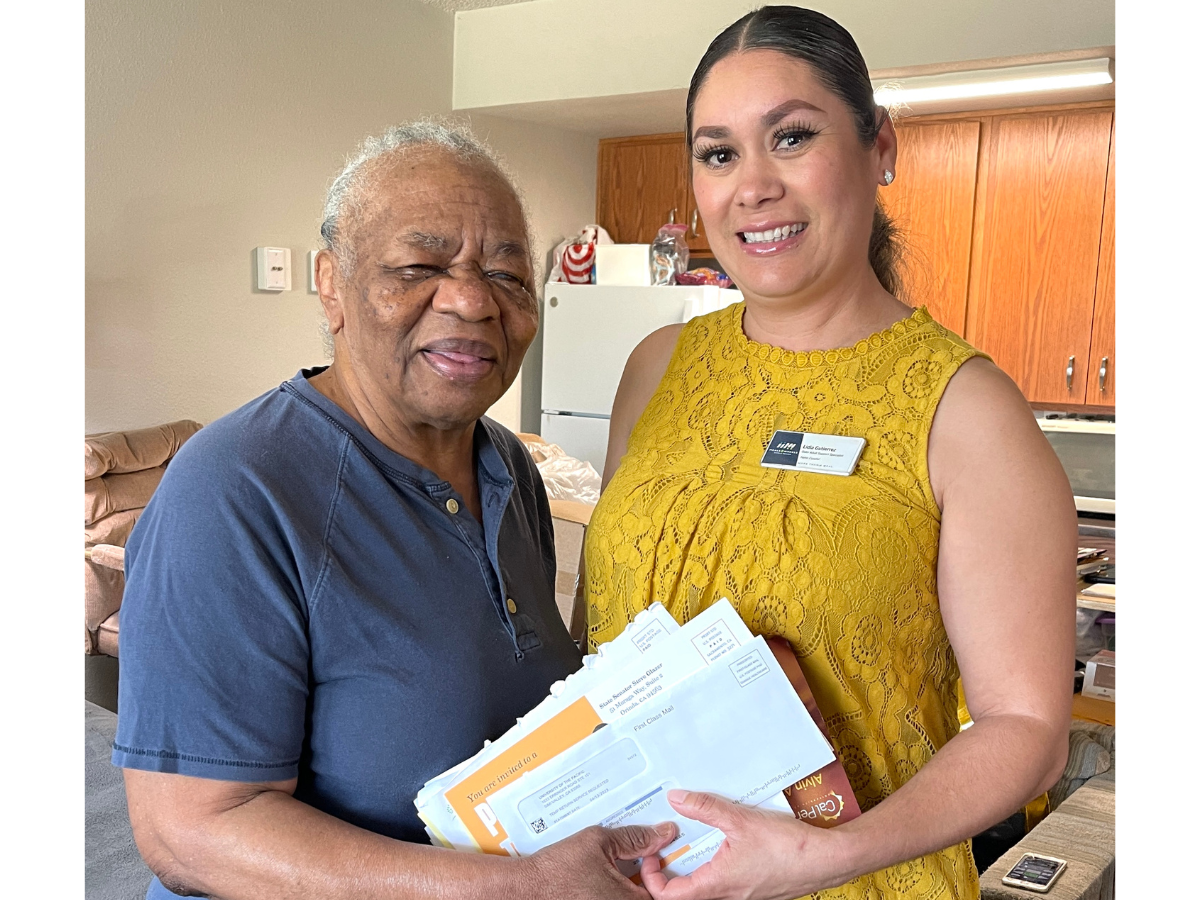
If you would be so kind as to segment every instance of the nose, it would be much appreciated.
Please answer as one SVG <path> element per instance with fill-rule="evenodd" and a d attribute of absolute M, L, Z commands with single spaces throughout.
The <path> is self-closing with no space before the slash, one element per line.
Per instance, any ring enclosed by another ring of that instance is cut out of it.
<path fill-rule="evenodd" d="M 450 277 L 441 279 L 433 298 L 433 309 L 438 312 L 452 314 L 466 322 L 478 322 L 500 317 L 501 310 L 493 294 L 493 288 L 478 265 L 474 264 L 453 265 L 448 271 Z"/>
<path fill-rule="evenodd" d="M 737 171 L 738 180 L 735 191 L 735 200 L 739 206 L 753 209 L 771 201 L 780 199 L 784 192 L 783 182 L 773 161 L 765 153 L 747 153 Z"/>

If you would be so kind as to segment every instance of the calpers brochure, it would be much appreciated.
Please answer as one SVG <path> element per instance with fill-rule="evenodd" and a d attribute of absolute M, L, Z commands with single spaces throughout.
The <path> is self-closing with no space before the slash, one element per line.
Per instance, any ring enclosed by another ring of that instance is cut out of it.
<path fill-rule="evenodd" d="M 657 602 L 637 617 L 620 636 L 586 659 L 583 668 L 553 687 L 549 696 L 505 734 L 465 762 L 428 782 L 415 799 L 417 810 L 435 844 L 461 849 L 523 857 L 592 825 L 614 826 L 675 821 L 679 837 L 660 852 L 668 876 L 688 874 L 712 856 L 725 836 L 719 830 L 679 815 L 665 799 L 668 789 L 705 790 L 743 804 L 793 812 L 785 794 L 836 762 L 832 749 L 763 637 L 753 637 L 729 602 L 723 599 L 681 627 Z"/>

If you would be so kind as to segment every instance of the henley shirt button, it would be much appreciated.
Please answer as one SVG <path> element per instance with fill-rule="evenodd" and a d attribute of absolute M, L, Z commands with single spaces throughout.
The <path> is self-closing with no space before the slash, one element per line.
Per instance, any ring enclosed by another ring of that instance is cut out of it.
<path fill-rule="evenodd" d="M 516 614 L 517 610 L 517 605 L 514 600 L 510 597 L 507 601 L 507 608 L 510 614 Z"/>
<path fill-rule="evenodd" d="M 446 501 L 446 508 L 450 514 L 456 514 L 459 510 L 459 504 L 455 498 L 451 498 Z"/>

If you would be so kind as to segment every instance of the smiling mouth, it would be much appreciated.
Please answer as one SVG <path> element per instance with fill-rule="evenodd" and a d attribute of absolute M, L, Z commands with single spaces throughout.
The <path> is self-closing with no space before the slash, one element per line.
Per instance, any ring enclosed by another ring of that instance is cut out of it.
<path fill-rule="evenodd" d="M 773 229 L 762 231 L 746 231 L 737 233 L 741 241 L 746 244 L 763 244 L 779 242 L 804 231 L 808 223 L 794 223 L 790 225 L 777 227 Z"/>

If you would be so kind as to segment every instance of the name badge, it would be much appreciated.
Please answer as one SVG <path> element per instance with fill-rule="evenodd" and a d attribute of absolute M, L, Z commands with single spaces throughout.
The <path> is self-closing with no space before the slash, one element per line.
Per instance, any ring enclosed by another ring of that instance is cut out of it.
<path fill-rule="evenodd" d="M 845 476 L 852 474 L 866 445 L 865 438 L 778 430 L 772 436 L 760 464 L 764 467 L 800 471 L 824 473 Z"/>

